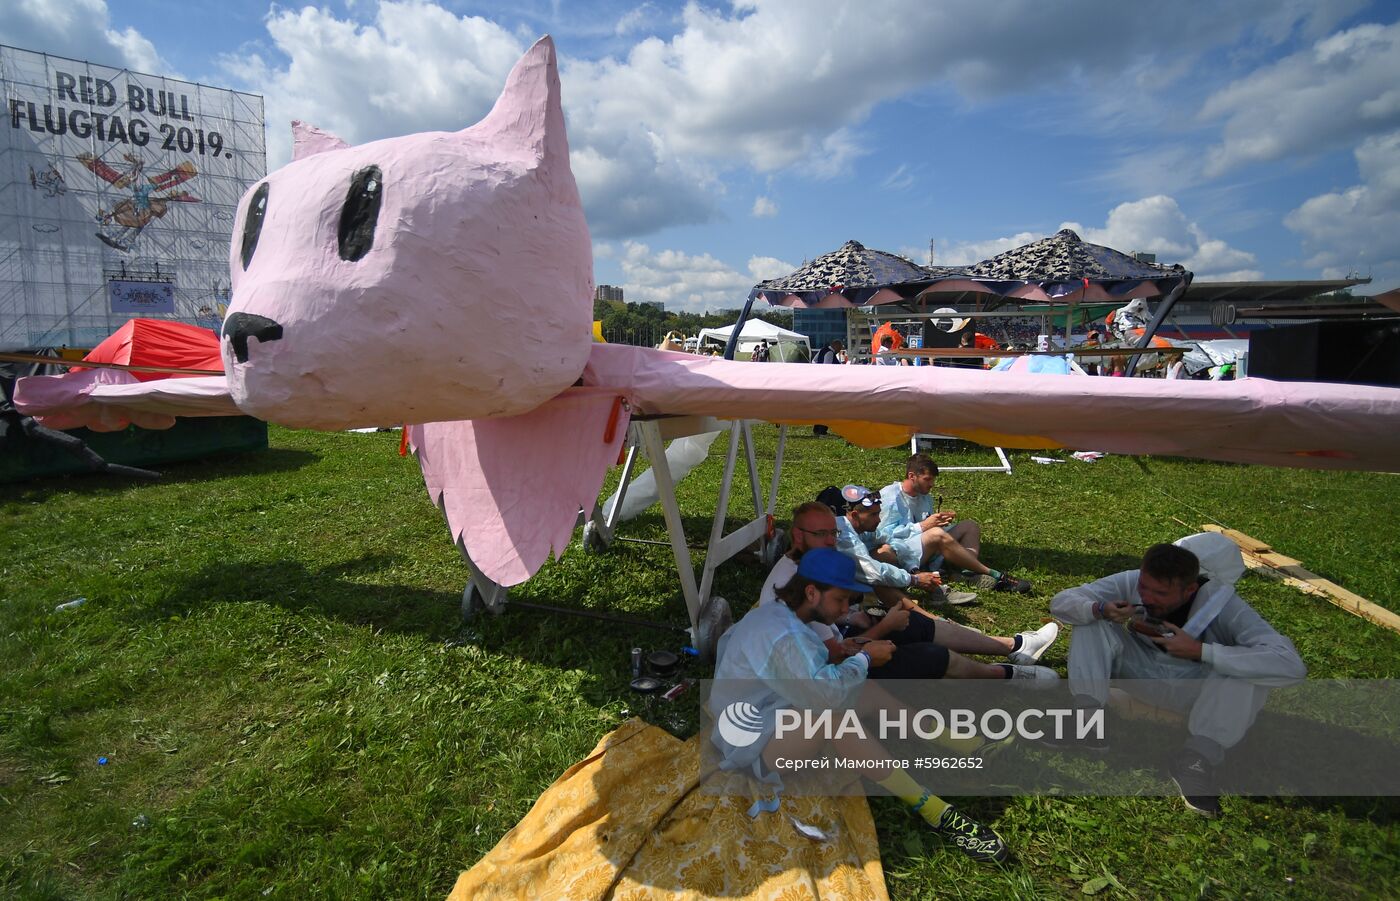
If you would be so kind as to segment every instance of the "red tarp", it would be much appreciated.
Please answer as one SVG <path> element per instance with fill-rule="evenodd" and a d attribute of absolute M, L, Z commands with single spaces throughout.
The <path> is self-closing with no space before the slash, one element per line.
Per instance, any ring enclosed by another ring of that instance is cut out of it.
<path fill-rule="evenodd" d="M 166 320 L 132 319 L 102 342 L 84 357 L 84 361 L 169 368 L 205 370 L 222 374 L 223 367 L 218 336 L 211 330 L 179 322 Z M 179 376 L 162 373 L 132 372 L 139 382 Z"/>

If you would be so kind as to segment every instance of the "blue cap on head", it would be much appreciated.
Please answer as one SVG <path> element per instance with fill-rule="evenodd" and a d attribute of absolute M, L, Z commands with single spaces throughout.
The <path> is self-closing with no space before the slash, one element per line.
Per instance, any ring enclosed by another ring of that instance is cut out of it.
<path fill-rule="evenodd" d="M 856 565 L 854 559 L 836 550 L 829 548 L 812 548 L 803 553 L 798 568 L 798 575 L 810 580 L 850 591 L 863 593 L 869 590 L 868 586 L 856 581 Z"/>

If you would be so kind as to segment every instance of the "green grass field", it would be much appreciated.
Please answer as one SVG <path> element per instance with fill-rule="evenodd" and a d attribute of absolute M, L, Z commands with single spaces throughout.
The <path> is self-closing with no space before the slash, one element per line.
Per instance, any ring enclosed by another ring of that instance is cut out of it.
<path fill-rule="evenodd" d="M 519 609 L 461 624 L 458 605 L 467 574 L 412 460 L 397 456 L 398 434 L 318 434 L 273 428 L 271 451 L 169 468 L 159 484 L 82 477 L 0 487 L 0 896 L 23 898 L 443 898 L 461 869 L 471 866 L 526 812 L 540 791 L 626 717 L 637 713 L 684 736 L 696 727 L 695 703 L 641 702 L 627 689 L 629 648 L 678 647 L 680 634 Z M 872 800 L 893 898 L 1103 897 L 1394 897 L 1400 882 L 1395 799 L 1226 799 L 1226 817 L 1210 823 L 1187 814 L 1176 798 L 1023 798 L 973 800 L 967 808 L 996 824 L 1017 855 L 1005 868 L 979 866 L 948 850 L 890 799 Z M 1133 565 L 1144 546 L 1217 522 L 1265 540 L 1314 571 L 1394 610 L 1400 577 L 1400 479 L 1392 475 L 1293 471 L 1148 458 L 1038 466 L 1017 452 L 1015 474 L 945 473 L 938 486 L 947 506 L 984 523 L 984 559 L 1036 582 L 1032 599 L 991 594 L 955 617 L 1003 633 L 1037 625 L 1053 592 Z M 624 612 L 680 625 L 686 621 L 668 548 L 624 543 L 601 555 L 582 554 L 578 544 L 510 595 L 517 600 Z M 1400 637 L 1260 576 L 1246 575 L 1240 592 L 1297 644 L 1314 677 L 1400 678 Z M 846 481 L 879 487 L 900 475 L 901 450 L 867 452 L 796 429 L 789 442 L 780 510 Z M 707 539 L 723 443 L 678 491 L 693 544 Z M 740 558 L 720 569 L 716 588 L 741 614 L 757 593 L 765 568 Z M 625 528 L 624 535 L 662 540 L 665 528 L 656 508 Z M 1064 671 L 1064 639 L 1045 661 Z M 82 595 L 86 605 L 57 613 L 54 606 Z M 990 451 L 940 454 L 945 464 Z M 775 430 L 760 428 L 759 445 L 770 448 Z"/>

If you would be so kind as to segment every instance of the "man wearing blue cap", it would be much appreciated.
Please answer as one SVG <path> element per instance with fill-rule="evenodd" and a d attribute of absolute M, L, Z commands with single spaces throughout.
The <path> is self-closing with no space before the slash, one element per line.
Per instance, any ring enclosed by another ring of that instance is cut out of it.
<path fill-rule="evenodd" d="M 1052 670 L 1034 666 L 1056 639 L 1060 629 L 1053 623 L 1012 636 L 992 636 L 926 612 L 902 591 L 884 586 L 874 586 L 875 593 L 886 610 L 879 620 L 855 606 L 832 625 L 813 620 L 808 626 L 828 648 L 830 661 L 836 662 L 860 650 L 848 636 L 892 639 L 901 650 L 890 663 L 872 669 L 871 678 L 959 678 L 1055 680 L 1056 676 Z M 826 504 L 808 501 L 793 510 L 790 550 L 775 563 L 760 592 L 759 603 L 779 603 L 777 591 L 795 575 L 800 561 L 809 550 L 836 547 L 838 530 L 835 515 Z M 962 655 L 969 654 L 1007 657 L 1007 664 L 984 664 Z"/>
<path fill-rule="evenodd" d="M 891 641 L 867 641 L 858 652 L 836 664 L 828 662 L 827 648 L 806 625 L 811 622 L 834 623 L 868 588 L 856 580 L 856 565 L 848 556 L 828 548 L 814 548 L 803 555 L 795 576 L 778 590 L 782 603 L 758 604 L 722 637 L 718 645 L 714 687 L 707 704 L 717 721 L 732 708 L 753 711 L 762 731 L 742 745 L 733 744 L 718 727 L 710 737 L 721 753 L 724 769 L 750 769 L 761 781 L 779 782 L 776 760 L 794 750 L 775 740 L 777 709 L 792 706 L 841 708 L 853 702 L 871 667 L 886 664 L 897 650 Z M 993 862 L 1004 860 L 1008 852 L 1005 843 L 991 828 L 974 821 L 914 781 L 902 768 L 879 768 L 889 774 L 877 783 L 907 804 L 941 835 L 975 860 Z M 889 760 L 889 754 L 873 739 L 838 739 L 837 743 L 851 742 L 848 748 L 868 760 Z"/>

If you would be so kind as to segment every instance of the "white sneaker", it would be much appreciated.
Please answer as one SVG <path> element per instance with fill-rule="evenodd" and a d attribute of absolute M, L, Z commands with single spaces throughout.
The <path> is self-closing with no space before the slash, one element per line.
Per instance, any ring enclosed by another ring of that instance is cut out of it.
<path fill-rule="evenodd" d="M 946 604 L 953 606 L 960 606 L 970 604 L 976 601 L 978 596 L 975 592 L 947 590 L 946 593 Z"/>
<path fill-rule="evenodd" d="M 1010 663 L 1020 665 L 1031 665 L 1037 663 L 1048 649 L 1057 639 L 1059 632 L 1059 624 L 1051 622 L 1034 631 L 1019 632 L 1022 642 L 1020 650 L 1007 654 L 1007 659 Z"/>
<path fill-rule="evenodd" d="M 1012 664 L 1012 680 L 1025 680 L 1037 683 L 1043 687 L 1049 687 L 1049 685 L 1058 681 L 1060 677 L 1056 671 L 1048 667 L 1035 665 L 1018 665 Z"/>

